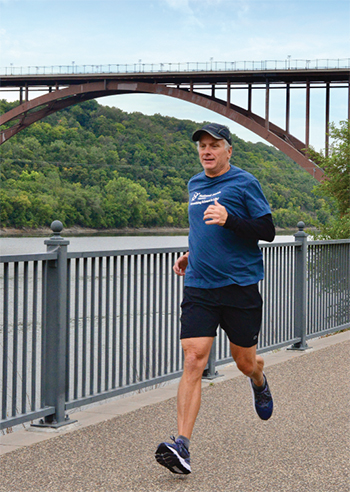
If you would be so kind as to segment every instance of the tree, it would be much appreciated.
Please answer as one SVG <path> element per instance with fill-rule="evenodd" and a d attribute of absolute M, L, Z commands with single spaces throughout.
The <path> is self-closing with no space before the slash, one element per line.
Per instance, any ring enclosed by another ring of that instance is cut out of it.
<path fill-rule="evenodd" d="M 332 140 L 328 157 L 323 153 L 317 153 L 314 149 L 310 149 L 309 154 L 310 158 L 318 162 L 320 166 L 325 171 L 325 178 L 320 184 L 315 187 L 314 192 L 316 195 L 324 197 L 329 200 L 324 202 L 325 213 L 332 212 L 332 216 L 326 224 L 319 221 L 314 223 L 320 231 L 315 237 L 325 239 L 342 239 L 350 237 L 350 120 L 340 121 L 340 128 L 337 128 L 332 122 L 329 134 Z"/>

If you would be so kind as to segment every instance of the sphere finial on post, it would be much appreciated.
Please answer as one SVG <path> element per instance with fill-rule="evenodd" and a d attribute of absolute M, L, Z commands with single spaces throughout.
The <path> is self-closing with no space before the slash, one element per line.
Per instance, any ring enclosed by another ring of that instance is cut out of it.
<path fill-rule="evenodd" d="M 56 220 L 51 223 L 50 227 L 54 234 L 55 237 L 60 236 L 60 234 L 63 229 L 63 224 L 58 220 Z"/>
<path fill-rule="evenodd" d="M 63 238 L 60 234 L 63 229 L 63 225 L 61 221 L 57 220 L 55 220 L 51 223 L 50 227 L 53 232 L 53 235 L 48 239 L 43 242 L 47 245 L 54 246 L 61 245 L 59 246 L 68 245 L 69 241 Z"/>
<path fill-rule="evenodd" d="M 303 231 L 305 227 L 305 223 L 303 221 L 299 221 L 297 225 L 298 228 L 300 232 L 304 232 Z"/>

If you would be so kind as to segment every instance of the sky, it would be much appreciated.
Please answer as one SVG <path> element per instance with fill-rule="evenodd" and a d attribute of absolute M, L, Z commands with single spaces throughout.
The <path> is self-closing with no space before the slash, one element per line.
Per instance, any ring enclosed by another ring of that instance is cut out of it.
<path fill-rule="evenodd" d="M 0 73 L 4 73 L 4 67 L 22 67 L 35 66 L 132 64 L 137 63 L 147 64 L 220 61 L 287 60 L 345 59 L 350 57 L 350 0 L 0 0 Z M 132 94 L 105 97 L 98 100 L 101 104 L 118 107 L 127 112 L 138 111 L 145 114 L 160 114 L 200 122 L 209 120 L 225 124 L 239 137 L 254 142 L 262 140 L 256 135 L 224 117 L 195 105 L 165 96 Z M 311 144 L 318 150 L 324 147 L 324 93 L 321 89 L 311 93 Z M 291 101 L 291 132 L 304 141 L 305 94 L 300 90 Z M 331 120 L 337 124 L 347 117 L 346 89 L 333 89 L 331 93 Z M 274 123 L 284 127 L 284 105 L 282 91 L 271 92 L 270 117 Z M 253 96 L 253 110 L 262 116 L 264 111 L 263 90 L 260 95 Z M 11 100 L 18 99 L 18 95 L 0 91 L 0 98 Z M 242 91 L 238 98 L 246 98 Z"/>

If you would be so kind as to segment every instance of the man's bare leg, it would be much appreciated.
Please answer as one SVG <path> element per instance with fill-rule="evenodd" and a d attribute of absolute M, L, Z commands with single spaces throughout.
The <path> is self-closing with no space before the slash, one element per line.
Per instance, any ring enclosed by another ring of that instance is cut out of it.
<path fill-rule="evenodd" d="M 267 420 L 271 417 L 273 410 L 273 401 L 269 386 L 263 372 L 264 365 L 264 361 L 262 357 L 256 354 L 256 345 L 248 348 L 238 346 L 231 343 L 230 346 L 232 355 L 236 363 L 239 370 L 244 374 L 250 378 L 253 397 L 254 407 L 257 414 L 262 420 Z"/>
<path fill-rule="evenodd" d="M 237 367 L 242 373 L 251 378 L 256 386 L 262 386 L 264 383 L 263 371 L 264 365 L 264 361 L 262 357 L 256 354 L 256 350 L 257 346 L 255 345 L 251 347 L 241 347 L 234 344 L 230 342 L 230 347 L 232 356 L 236 363 Z"/>
<path fill-rule="evenodd" d="M 184 366 L 184 371 L 178 388 L 177 399 L 178 427 L 178 434 L 190 439 L 199 410 L 201 402 L 201 379 L 208 360 L 214 337 L 200 337 L 198 338 L 181 339 L 185 359 Z"/>

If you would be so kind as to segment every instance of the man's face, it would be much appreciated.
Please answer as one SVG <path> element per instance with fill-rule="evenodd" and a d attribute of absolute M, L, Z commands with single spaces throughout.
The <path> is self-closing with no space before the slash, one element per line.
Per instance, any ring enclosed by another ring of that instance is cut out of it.
<path fill-rule="evenodd" d="M 232 147 L 227 148 L 224 140 L 219 140 L 206 133 L 203 133 L 199 141 L 198 151 L 200 161 L 204 169 L 206 176 L 213 177 L 221 175 L 228 171 L 230 167 L 229 160 L 232 154 Z"/>

